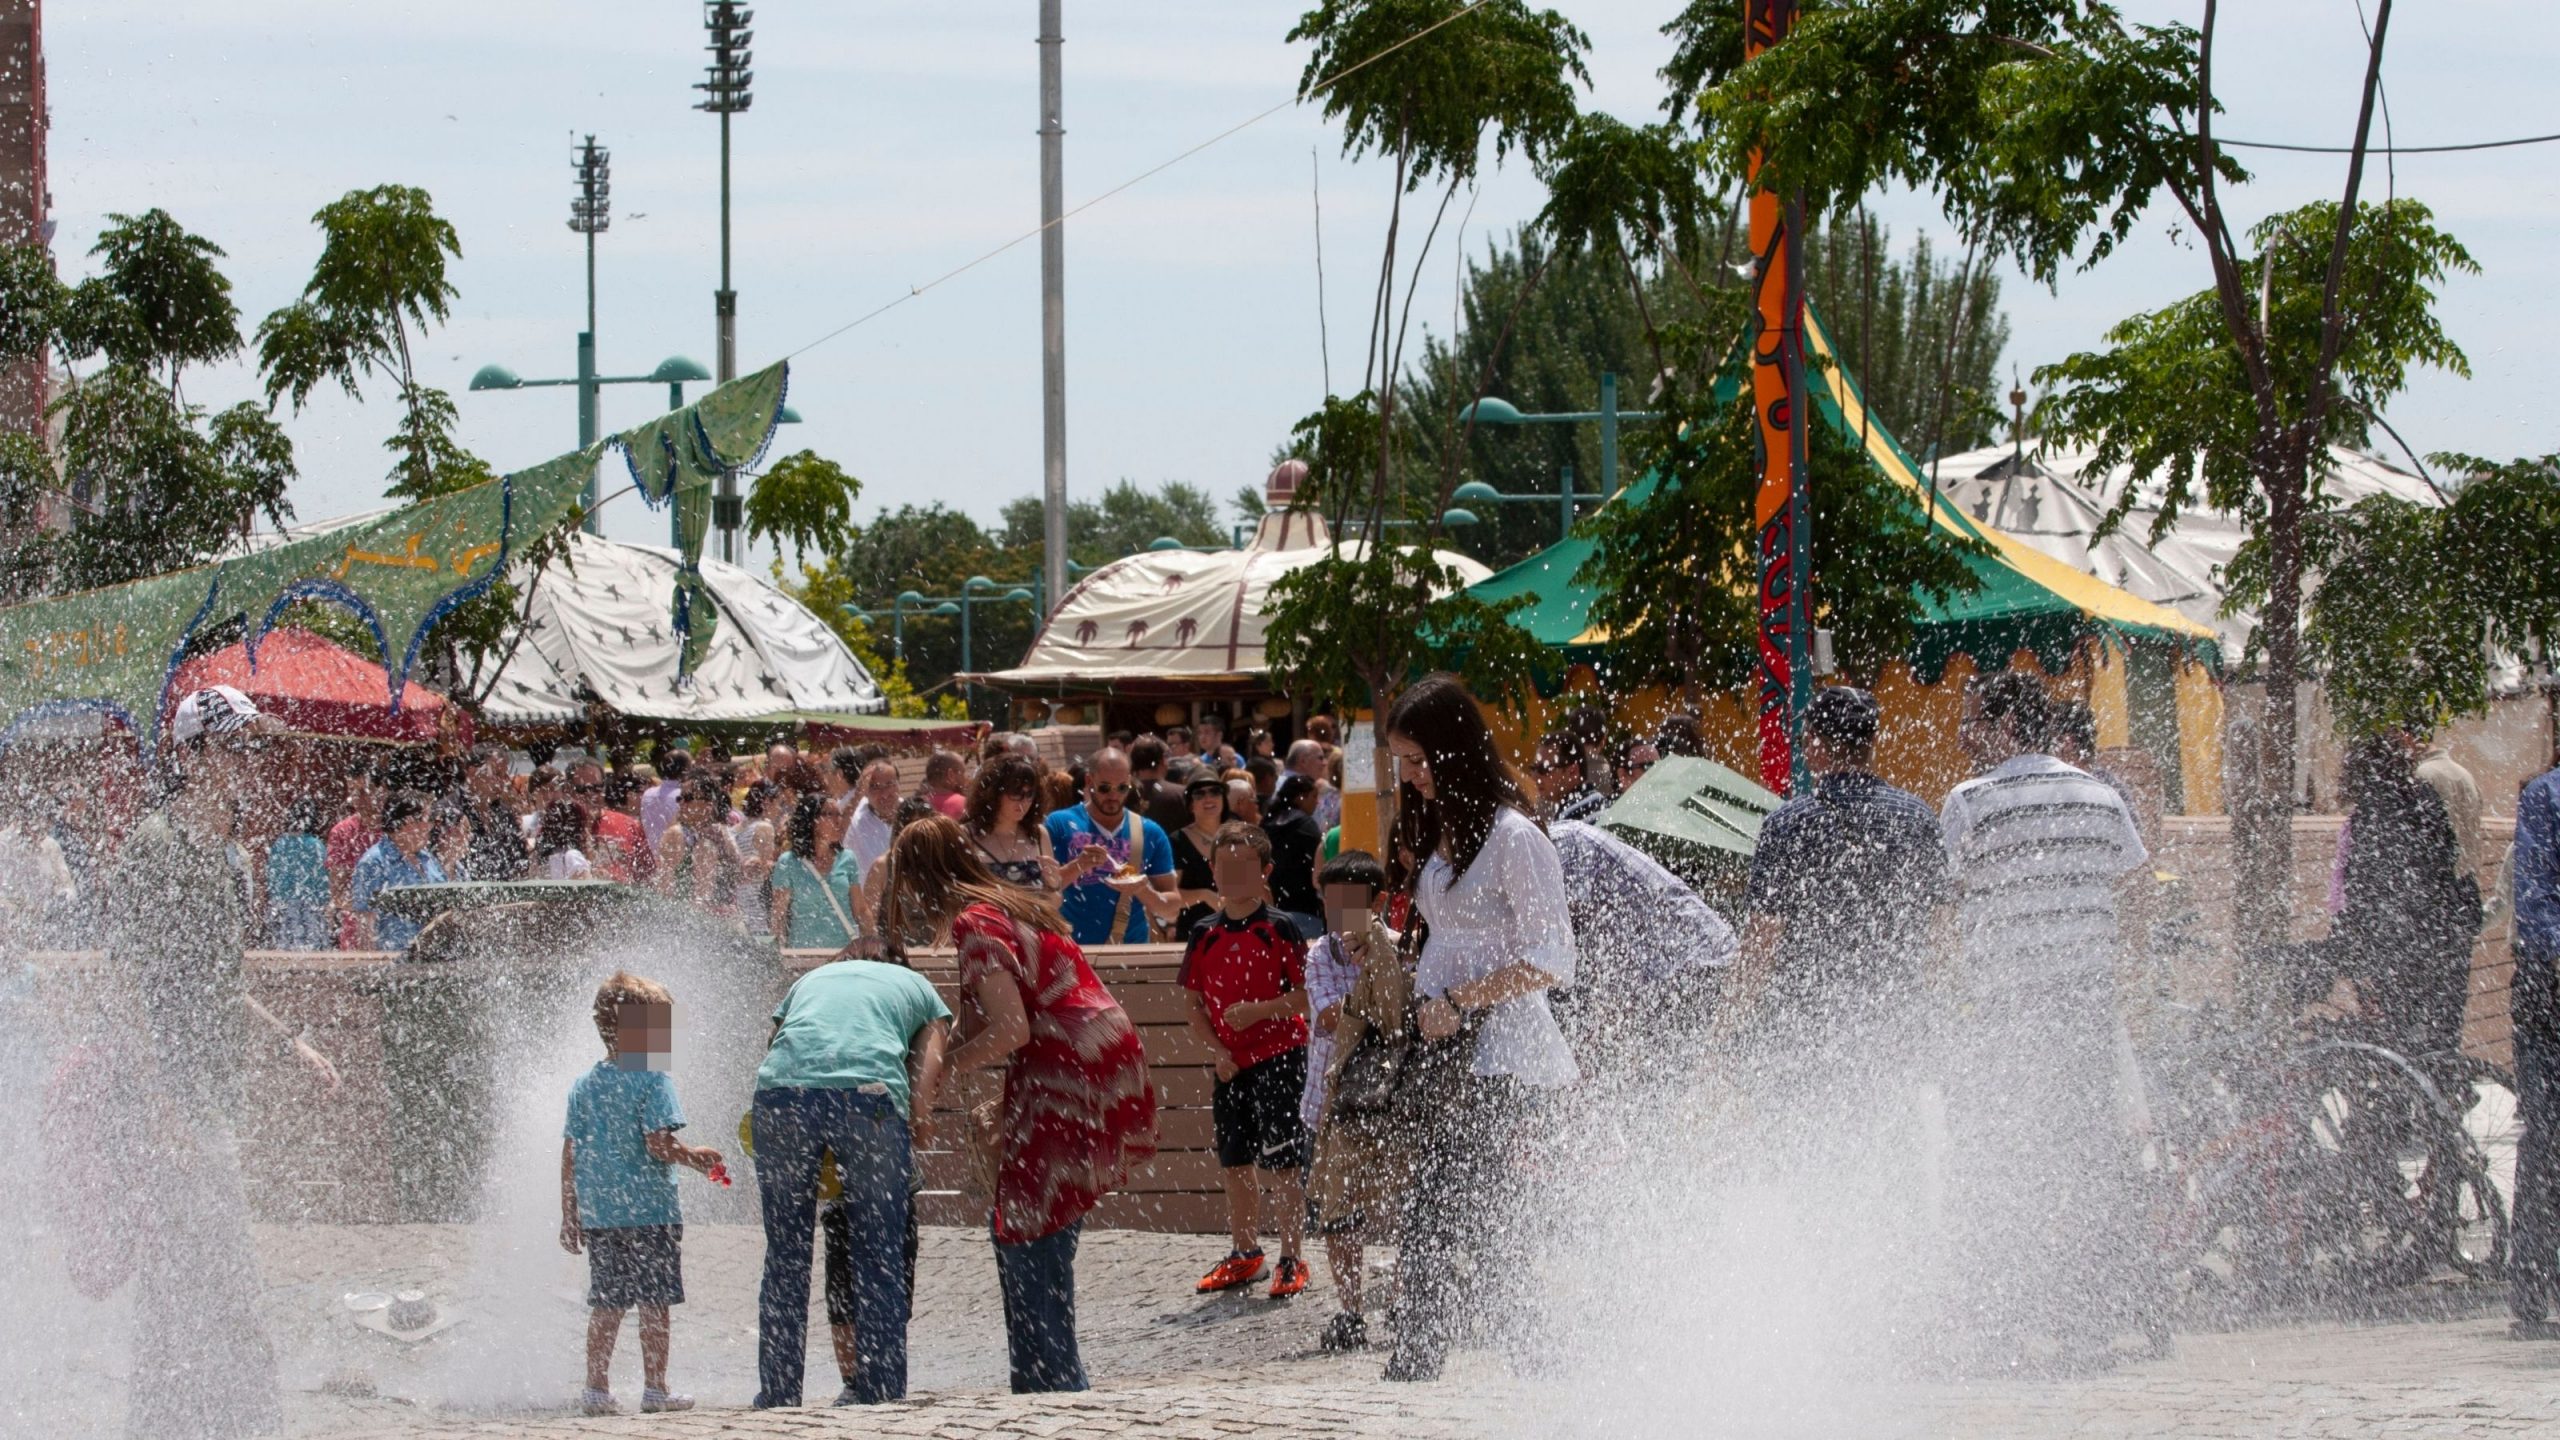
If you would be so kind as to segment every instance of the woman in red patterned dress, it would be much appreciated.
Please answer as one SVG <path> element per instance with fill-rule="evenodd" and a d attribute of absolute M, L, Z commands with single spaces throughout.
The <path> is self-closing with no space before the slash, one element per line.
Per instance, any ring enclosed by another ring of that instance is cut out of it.
<path fill-rule="evenodd" d="M 895 937 L 927 928 L 949 937 L 960 959 L 962 1043 L 948 1058 L 953 1071 L 1002 1066 L 1005 1084 L 994 1139 L 994 1190 L 990 1219 L 1008 1332 L 1012 1388 L 1017 1393 L 1087 1389 L 1075 1338 L 1073 1264 L 1082 1220 L 1103 1195 L 1123 1184 L 1156 1151 L 1156 1104 L 1139 1035 L 1070 938 L 1053 896 L 998 881 L 955 822 L 936 815 L 902 828 L 891 850 L 886 933 Z"/>

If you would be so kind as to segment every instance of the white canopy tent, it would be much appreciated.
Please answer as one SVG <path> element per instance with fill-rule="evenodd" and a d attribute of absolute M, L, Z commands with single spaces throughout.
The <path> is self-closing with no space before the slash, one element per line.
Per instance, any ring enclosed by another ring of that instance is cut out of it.
<path fill-rule="evenodd" d="M 878 684 L 829 626 L 764 577 L 705 556 L 700 570 L 718 608 L 718 624 L 702 662 L 684 686 L 677 683 L 678 643 L 669 625 L 679 556 L 670 548 L 629 544 L 580 533 L 570 541 L 570 564 L 555 563 L 538 578 L 516 575 L 526 632 L 499 674 L 483 712 L 495 724 L 565 723 L 585 716 L 584 689 L 624 716 L 682 724 L 752 721 L 781 714 L 879 714 L 887 708 Z"/>
<path fill-rule="evenodd" d="M 2227 569 L 2248 534 L 2241 517 L 2198 504 L 2182 510 L 2172 531 L 2155 541 L 2151 534 L 2160 512 L 2156 485 L 2141 493 L 2117 529 L 2103 540 L 2094 539 L 2098 524 L 2122 494 L 2128 479 L 2122 471 L 2093 471 L 2090 450 L 2019 451 L 2003 446 L 1949 455 L 1936 465 L 1941 500 L 2076 569 L 2215 628 L 2226 660 L 2238 660 L 2257 621 L 2254 611 L 2223 615 Z M 2341 508 L 2384 493 L 2427 507 L 2444 501 L 2423 478 L 2376 457 L 2333 445 L 2322 493 Z"/>
<path fill-rule="evenodd" d="M 1326 522 L 1314 514 L 1277 509 L 1263 516 L 1251 543 L 1241 550 L 1145 552 L 1105 564 L 1076 585 L 1038 633 L 1020 666 L 978 677 L 1007 689 L 1025 693 L 1193 696 L 1259 692 L 1268 688 L 1263 609 L 1273 582 L 1332 553 Z M 1473 558 L 1451 551 L 1434 551 L 1435 558 L 1459 572 L 1461 586 L 1474 584 L 1492 573 Z M 1363 541 L 1345 541 L 1340 548 L 1346 559 L 1367 554 Z M 1289 496 L 1276 489 L 1275 502 L 1285 506 Z"/>

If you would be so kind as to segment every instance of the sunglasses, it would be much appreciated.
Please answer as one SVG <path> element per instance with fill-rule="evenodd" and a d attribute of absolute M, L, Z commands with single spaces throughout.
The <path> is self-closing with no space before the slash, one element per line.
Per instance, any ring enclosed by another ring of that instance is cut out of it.
<path fill-rule="evenodd" d="M 1099 793 L 1126 793 L 1136 789 L 1133 784 L 1121 782 L 1090 782 L 1086 787 L 1088 791 Z"/>

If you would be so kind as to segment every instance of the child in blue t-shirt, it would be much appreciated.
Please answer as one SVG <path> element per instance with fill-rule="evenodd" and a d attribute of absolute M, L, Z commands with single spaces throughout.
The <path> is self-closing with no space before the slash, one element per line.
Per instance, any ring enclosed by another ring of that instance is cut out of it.
<path fill-rule="evenodd" d="M 569 1097 L 562 1155 L 562 1246 L 573 1254 L 585 1249 L 590 1267 L 584 1415 L 620 1413 L 609 1386 L 609 1367 L 625 1309 L 637 1307 L 644 1374 L 643 1413 L 692 1409 L 693 1398 L 669 1391 L 666 1382 L 671 1306 L 682 1303 L 681 1212 L 671 1166 L 681 1164 L 718 1178 L 719 1151 L 683 1144 L 675 1134 L 685 1123 L 667 1068 L 672 1036 L 671 995 L 658 983 L 618 971 L 596 993 L 592 1015 L 609 1055 L 576 1082 Z"/>

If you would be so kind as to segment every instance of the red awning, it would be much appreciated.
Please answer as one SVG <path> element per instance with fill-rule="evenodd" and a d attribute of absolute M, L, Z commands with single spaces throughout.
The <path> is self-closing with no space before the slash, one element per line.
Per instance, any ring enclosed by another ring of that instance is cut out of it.
<path fill-rule="evenodd" d="M 435 741 L 443 724 L 457 724 L 461 743 L 470 742 L 471 718 L 441 695 L 412 682 L 403 686 L 399 712 L 391 710 L 385 666 L 301 629 L 280 626 L 261 639 L 253 673 L 244 644 L 234 644 L 181 663 L 169 695 L 171 706 L 196 689 L 220 683 L 240 689 L 266 714 L 294 732 L 425 744 Z"/>

